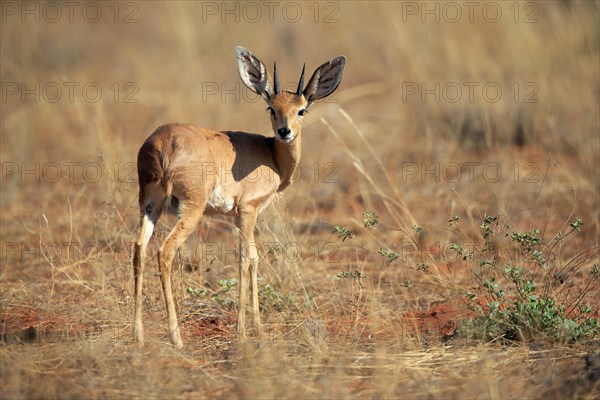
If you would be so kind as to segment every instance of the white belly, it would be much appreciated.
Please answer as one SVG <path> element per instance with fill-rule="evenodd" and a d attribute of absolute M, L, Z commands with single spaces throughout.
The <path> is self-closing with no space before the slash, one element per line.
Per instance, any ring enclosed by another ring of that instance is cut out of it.
<path fill-rule="evenodd" d="M 218 183 L 208 200 L 206 207 L 207 211 L 212 211 L 216 213 L 222 214 L 226 214 L 232 211 L 235 205 L 235 201 L 234 197 L 223 191 L 221 186 Z"/>

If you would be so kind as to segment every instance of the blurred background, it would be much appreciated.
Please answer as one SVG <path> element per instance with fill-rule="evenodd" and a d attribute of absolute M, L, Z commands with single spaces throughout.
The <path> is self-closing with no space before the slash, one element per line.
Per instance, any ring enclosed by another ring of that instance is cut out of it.
<path fill-rule="evenodd" d="M 371 174 L 382 168 L 392 175 L 393 182 L 379 181 L 390 195 L 403 197 L 397 201 L 431 198 L 409 211 L 420 217 L 430 216 L 428 204 L 443 202 L 449 181 L 461 189 L 467 181 L 468 163 L 498 163 L 502 176 L 498 182 L 488 182 L 482 169 L 475 171 L 477 180 L 492 187 L 500 199 L 513 197 L 499 190 L 504 178 L 520 184 L 519 190 L 536 192 L 525 179 L 528 173 L 540 180 L 547 161 L 553 164 L 572 160 L 577 168 L 558 174 L 573 181 L 583 198 L 596 203 L 599 143 L 598 88 L 598 1 L 514 2 L 477 2 L 469 6 L 454 2 L 318 2 L 312 3 L 176 2 L 62 3 L 4 3 L 2 7 L 2 150 L 3 174 L 3 210 L 11 210 L 30 203 L 37 211 L 97 186 L 93 175 L 112 173 L 121 208 L 133 203 L 137 188 L 130 178 L 125 186 L 118 181 L 130 177 L 139 145 L 157 126 L 171 121 L 188 122 L 218 130 L 242 130 L 272 135 L 263 102 L 239 81 L 234 51 L 236 44 L 249 48 L 271 68 L 273 60 L 279 63 L 282 81 L 294 87 L 304 61 L 311 72 L 323 62 L 342 53 L 348 60 L 341 87 L 333 97 L 314 107 L 304 126 L 303 172 L 316 162 L 324 175 L 327 162 L 336 163 L 336 185 L 325 185 L 321 176 L 302 181 L 313 188 L 299 186 L 290 193 L 307 193 L 332 206 L 346 208 L 361 191 L 362 182 L 345 148 L 349 148 Z M 109 193 L 103 190 L 79 199 L 73 212 L 90 207 Z M 444 167 L 450 163 L 460 165 L 458 180 L 455 167 L 444 180 Z M 339 135 L 334 136 L 320 118 L 324 118 Z M 58 195 L 30 195 L 59 189 Z M 423 180 L 420 174 L 429 168 L 433 171 Z M 96 171 L 100 160 L 108 171 Z M 79 184 L 63 179 L 71 174 Z M 3 212 L 3 224 L 11 212 Z M 341 108 L 356 126 L 340 113 Z"/>

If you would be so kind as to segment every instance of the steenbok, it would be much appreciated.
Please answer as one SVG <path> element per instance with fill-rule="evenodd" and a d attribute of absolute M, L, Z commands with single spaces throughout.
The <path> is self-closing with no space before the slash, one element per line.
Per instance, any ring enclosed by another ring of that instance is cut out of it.
<path fill-rule="evenodd" d="M 224 214 L 233 216 L 240 233 L 239 296 L 237 331 L 240 340 L 246 338 L 246 310 L 251 309 L 253 323 L 259 335 L 261 331 L 257 279 L 258 258 L 254 235 L 257 216 L 268 204 L 275 194 L 288 187 L 298 167 L 301 151 L 301 125 L 308 108 L 317 100 L 330 95 L 340 84 L 346 57 L 336 57 L 318 67 L 304 88 L 304 67 L 295 92 L 281 91 L 275 64 L 273 82 L 263 63 L 245 48 L 236 47 L 237 60 L 240 77 L 246 86 L 264 98 L 268 106 L 274 138 L 251 133 L 226 131 L 220 132 L 180 123 L 167 124 L 156 129 L 140 148 L 137 161 L 139 184 L 139 203 L 141 214 L 141 227 L 135 247 L 133 262 L 135 286 L 135 300 L 134 335 L 141 346 L 144 342 L 142 315 L 142 289 L 147 245 L 162 211 L 176 211 L 177 221 L 158 251 L 158 263 L 166 308 L 171 342 L 177 347 L 182 347 L 171 284 L 171 265 L 176 252 L 195 229 L 204 215 Z M 252 307 L 248 306 L 247 286 L 250 280 Z"/>

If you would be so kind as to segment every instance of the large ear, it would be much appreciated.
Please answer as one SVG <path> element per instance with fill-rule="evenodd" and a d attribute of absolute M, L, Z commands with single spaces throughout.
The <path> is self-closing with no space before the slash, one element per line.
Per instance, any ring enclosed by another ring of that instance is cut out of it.
<path fill-rule="evenodd" d="M 304 97 L 307 99 L 309 107 L 314 101 L 328 96 L 336 90 L 341 80 L 346 60 L 344 56 L 338 56 L 320 66 L 314 73 L 312 76 L 303 92 Z"/>
<path fill-rule="evenodd" d="M 273 94 L 270 81 L 271 80 L 264 64 L 248 50 L 240 46 L 237 46 L 236 51 L 239 74 L 241 79 L 247 87 L 268 100 Z"/>

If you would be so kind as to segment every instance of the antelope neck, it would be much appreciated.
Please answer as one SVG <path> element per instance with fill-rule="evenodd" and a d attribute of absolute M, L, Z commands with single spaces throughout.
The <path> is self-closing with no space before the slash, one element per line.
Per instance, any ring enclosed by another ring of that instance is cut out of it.
<path fill-rule="evenodd" d="M 274 140 L 274 145 L 275 161 L 278 168 L 281 180 L 279 185 L 278 192 L 282 191 L 293 182 L 296 172 L 299 167 L 299 163 L 301 154 L 301 132 L 298 132 L 294 140 L 289 143 L 283 143 L 277 139 Z"/>

